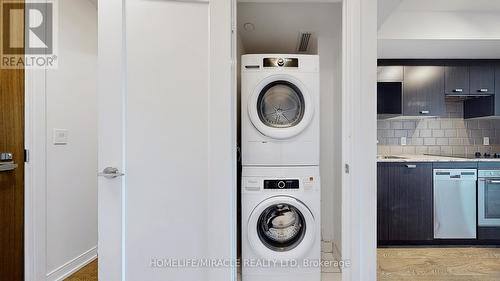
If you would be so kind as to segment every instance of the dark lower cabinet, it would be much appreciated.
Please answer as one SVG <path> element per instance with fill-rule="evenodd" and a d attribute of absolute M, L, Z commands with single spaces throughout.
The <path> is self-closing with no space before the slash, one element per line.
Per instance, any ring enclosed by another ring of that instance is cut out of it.
<path fill-rule="evenodd" d="M 378 208 L 377 212 L 378 222 L 378 237 L 379 243 L 382 241 L 421 241 L 433 239 L 433 194 L 432 163 L 378 163 Z"/>
<path fill-rule="evenodd" d="M 482 226 L 478 227 L 478 239 L 481 240 L 489 240 L 500 241 L 500 227 L 480 227 Z"/>

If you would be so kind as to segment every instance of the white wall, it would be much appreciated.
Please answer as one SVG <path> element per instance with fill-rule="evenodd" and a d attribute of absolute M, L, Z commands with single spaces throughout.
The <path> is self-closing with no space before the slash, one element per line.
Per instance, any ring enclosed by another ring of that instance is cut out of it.
<path fill-rule="evenodd" d="M 59 0 L 59 68 L 54 70 L 48 70 L 46 75 L 47 111 L 47 178 L 46 259 L 48 280 L 55 280 L 96 255 L 97 235 L 97 95 L 96 89 L 97 53 L 97 11 L 95 5 L 86 0 Z M 52 135 L 55 128 L 69 130 L 69 143 L 65 145 L 53 145 Z"/>
<path fill-rule="evenodd" d="M 342 31 L 341 27 L 342 23 L 342 9 L 340 4 L 334 7 L 331 11 L 332 15 L 327 25 L 332 26 L 330 36 L 320 36 L 318 39 L 318 53 L 320 57 L 321 121 L 321 160 L 320 164 L 322 185 L 322 239 L 326 241 L 333 241 L 339 250 L 341 243 L 341 205 L 342 147 L 342 137 L 341 133 L 342 129 L 342 101 L 341 87 L 342 75 Z"/>

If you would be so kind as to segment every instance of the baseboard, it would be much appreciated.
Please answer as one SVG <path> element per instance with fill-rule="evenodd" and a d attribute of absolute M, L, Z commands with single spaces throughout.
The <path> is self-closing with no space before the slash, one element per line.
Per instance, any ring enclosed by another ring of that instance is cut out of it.
<path fill-rule="evenodd" d="M 341 252 L 336 243 L 333 243 L 333 254 L 337 261 L 338 259 L 338 261 L 342 260 L 342 256 Z"/>
<path fill-rule="evenodd" d="M 97 246 L 96 246 L 83 253 L 79 256 L 69 261 L 63 265 L 58 268 L 47 274 L 47 281 L 61 281 L 68 277 L 91 262 L 97 258 Z"/>

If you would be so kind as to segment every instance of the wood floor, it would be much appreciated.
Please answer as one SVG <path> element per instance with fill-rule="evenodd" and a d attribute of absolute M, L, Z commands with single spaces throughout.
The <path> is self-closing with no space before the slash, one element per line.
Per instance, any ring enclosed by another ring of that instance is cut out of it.
<path fill-rule="evenodd" d="M 388 248 L 388 249 L 378 249 L 378 281 L 500 281 L 500 248 Z M 72 276 L 65 281 L 97 281 L 97 261 L 94 261 Z"/>
<path fill-rule="evenodd" d="M 68 278 L 64 280 L 67 281 L 96 281 L 98 280 L 97 275 L 97 260 L 95 260 Z"/>
<path fill-rule="evenodd" d="M 500 281 L 500 248 L 394 248 L 378 250 L 378 281 L 476 281 Z"/>

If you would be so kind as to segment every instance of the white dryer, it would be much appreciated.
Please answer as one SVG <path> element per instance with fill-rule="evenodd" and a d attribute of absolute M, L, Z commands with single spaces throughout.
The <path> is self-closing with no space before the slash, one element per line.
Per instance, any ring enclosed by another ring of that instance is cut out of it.
<path fill-rule="evenodd" d="M 242 119 L 242 166 L 319 166 L 320 129 L 319 108 L 319 57 L 315 55 L 266 54 L 242 55 L 242 81 L 241 85 Z"/>
<path fill-rule="evenodd" d="M 321 248 L 320 188 L 319 167 L 278 167 L 274 168 L 252 167 L 243 167 L 242 178 L 242 281 L 320 281 L 321 277 Z"/>

